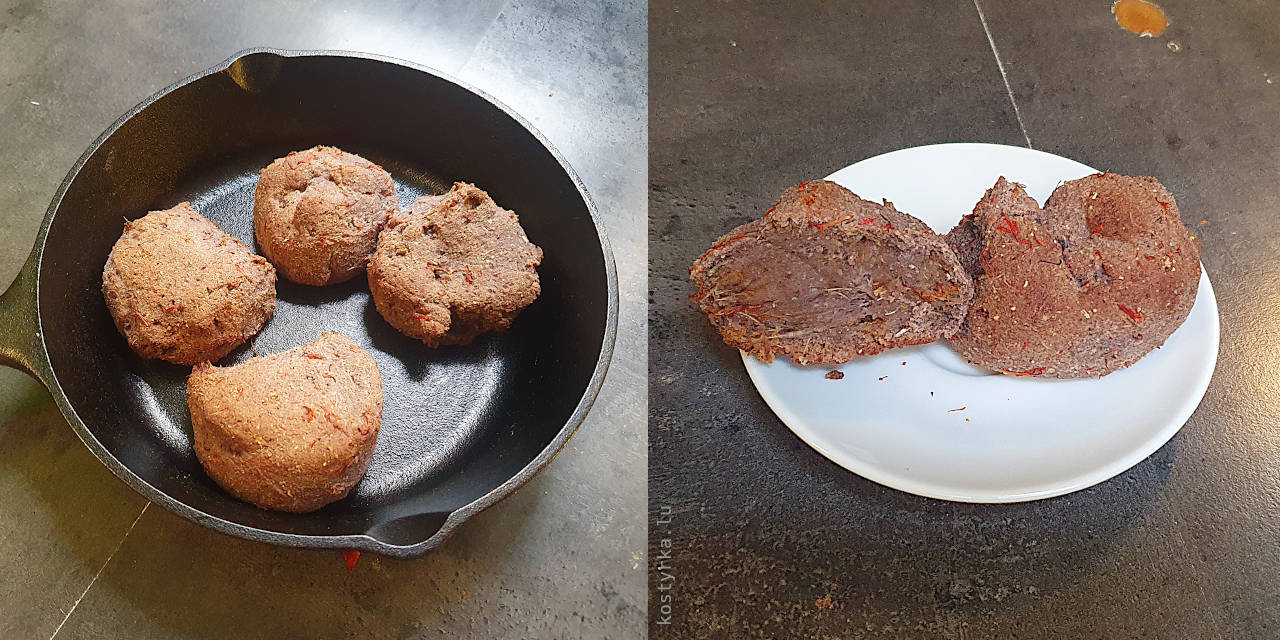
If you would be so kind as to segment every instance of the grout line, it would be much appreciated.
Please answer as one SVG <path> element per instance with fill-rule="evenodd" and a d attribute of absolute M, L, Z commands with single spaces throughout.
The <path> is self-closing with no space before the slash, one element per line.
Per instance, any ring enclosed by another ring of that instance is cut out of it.
<path fill-rule="evenodd" d="M 126 538 L 128 537 L 151 503 L 148 501 L 144 506 L 135 519 L 123 535 L 120 540 L 80 595 L 75 601 L 70 609 L 50 637 L 50 640 L 56 638 L 62 628 L 69 619 L 85 596 L 96 582 L 114 556 L 121 548 Z"/>
<path fill-rule="evenodd" d="M 1028 134 L 1009 82 L 1006 71 L 997 49 L 992 35 L 978 0 L 972 0 L 977 11 L 985 33 L 996 61 L 1019 125 L 1027 147 L 1034 149 Z"/>
<path fill-rule="evenodd" d="M 483 86 L 465 79 L 464 71 L 475 57 L 477 49 L 487 34 L 494 28 L 498 21 L 512 6 L 513 0 L 505 0 L 503 4 L 494 16 L 481 32 L 475 37 L 473 46 L 468 51 L 466 57 L 458 64 L 457 68 L 448 72 L 456 78 L 462 79 L 484 90 Z"/>

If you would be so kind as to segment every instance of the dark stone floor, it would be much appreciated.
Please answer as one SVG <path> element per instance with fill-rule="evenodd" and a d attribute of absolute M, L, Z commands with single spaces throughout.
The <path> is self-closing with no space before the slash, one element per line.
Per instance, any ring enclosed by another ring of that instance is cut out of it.
<path fill-rule="evenodd" d="M 1280 16 L 1273 2 L 1164 0 L 1173 25 L 1160 38 L 1139 38 L 1118 28 L 1106 2 L 930 1 L 874 2 L 704 3 L 661 1 L 650 7 L 650 556 L 655 562 L 670 539 L 672 589 L 650 591 L 651 634 L 671 638 L 1272 638 L 1280 636 L 1280 393 L 1276 354 L 1280 344 L 1280 235 L 1274 220 L 1280 212 L 1280 81 Z M 950 141 L 977 141 L 1032 146 L 1119 173 L 1160 176 L 1203 241 L 1203 261 L 1218 294 L 1223 341 L 1215 377 L 1198 411 L 1168 445 L 1121 476 L 1076 494 L 1028 504 L 972 505 L 933 501 L 884 488 L 837 467 L 795 437 L 760 400 L 738 358 L 690 305 L 687 267 L 720 233 L 760 215 L 786 187 L 893 149 Z M 664 594 L 673 606 L 671 626 L 657 625 Z M 671 524 L 657 524 L 665 506 Z"/>
<path fill-rule="evenodd" d="M 368 555 L 348 574 L 339 553 L 275 548 L 217 534 L 147 503 L 110 474 L 76 438 L 42 387 L 12 370 L 0 370 L 0 632 L 2 638 L 633 638 L 642 636 L 645 616 L 645 301 L 646 11 L 644 2 L 541 2 L 359 3 L 345 2 L 65 3 L 0 0 L 0 173 L 0 283 L 17 273 L 55 188 L 86 146 L 123 112 L 157 90 L 252 46 L 370 51 L 425 63 L 478 86 L 524 115 L 556 145 L 582 177 L 600 210 L 612 240 L 620 281 L 621 315 L 615 359 L 592 413 L 562 453 L 526 487 L 465 525 L 437 553 L 402 562 Z"/>

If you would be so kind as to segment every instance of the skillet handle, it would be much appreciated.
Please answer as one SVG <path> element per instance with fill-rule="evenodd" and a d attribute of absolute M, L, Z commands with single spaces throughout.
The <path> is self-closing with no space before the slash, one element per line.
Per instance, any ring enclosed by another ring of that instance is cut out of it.
<path fill-rule="evenodd" d="M 36 288 L 38 258 L 34 251 L 6 291 L 0 295 L 0 364 L 21 370 L 46 384 L 49 367 L 44 351 L 37 311 Z"/>

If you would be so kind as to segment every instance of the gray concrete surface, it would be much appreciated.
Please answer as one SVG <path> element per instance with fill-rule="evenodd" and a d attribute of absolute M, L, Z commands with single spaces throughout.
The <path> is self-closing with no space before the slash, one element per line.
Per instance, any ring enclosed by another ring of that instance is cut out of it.
<path fill-rule="evenodd" d="M 145 96 L 247 47 L 368 50 L 434 66 L 482 88 L 522 113 L 560 149 L 583 178 L 603 215 L 617 260 L 621 295 L 621 321 L 615 358 L 598 401 L 578 433 L 548 468 L 516 494 L 468 523 L 440 551 L 410 562 L 364 556 L 355 572 L 347 573 L 339 553 L 274 548 L 219 535 L 146 503 L 102 467 L 74 436 L 42 388 L 14 371 L 0 369 L 0 637 L 8 638 L 435 638 L 632 638 L 642 636 L 645 613 L 645 296 L 646 8 L 643 2 L 261 3 L 51 3 L 2 0 L 0 9 L 0 252 L 0 283 L 18 273 L 51 196 L 74 160 L 102 129 Z"/>
<path fill-rule="evenodd" d="M 671 539 L 671 591 L 650 591 L 652 638 L 1276 638 L 1280 634 L 1280 386 L 1277 382 L 1280 179 L 1280 41 L 1275 3 L 1241 0 L 1212 3 L 1163 0 L 1173 24 L 1162 38 L 1141 39 L 1116 27 L 1108 0 L 1082 2 L 965 1 L 709 3 L 661 1 L 650 6 L 651 49 L 650 274 L 650 439 L 651 559 L 663 551 L 657 540 Z M 762 214 L 786 187 L 886 151 L 937 142 L 976 141 L 1023 145 L 1036 147 L 1121 173 L 1158 176 L 1177 197 L 1185 221 L 1198 231 L 1220 306 L 1223 341 L 1214 379 L 1199 409 L 1171 442 L 1128 472 L 1083 492 L 1029 504 L 965 505 L 918 498 L 873 484 L 830 463 L 784 427 L 758 396 L 738 359 L 689 303 L 688 265 L 723 232 Z M 672 595 L 673 625 L 655 625 L 661 594 Z"/>

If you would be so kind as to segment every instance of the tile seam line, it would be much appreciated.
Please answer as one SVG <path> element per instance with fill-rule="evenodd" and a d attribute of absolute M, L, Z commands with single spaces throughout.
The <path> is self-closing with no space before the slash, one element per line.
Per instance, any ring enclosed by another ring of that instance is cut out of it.
<path fill-rule="evenodd" d="M 505 0 L 490 22 L 475 40 L 475 44 L 469 49 L 466 56 L 451 73 L 456 77 L 465 79 L 464 71 L 467 67 L 475 58 L 477 49 L 483 40 L 495 27 L 498 21 L 512 6 L 513 0 Z M 478 86 L 484 89 L 484 85 L 470 80 L 474 86 Z"/>
<path fill-rule="evenodd" d="M 1009 81 L 1006 70 L 999 54 L 992 34 L 978 0 L 972 0 L 994 56 L 1017 120 L 1025 141 L 1028 148 L 1034 149 L 1022 117 Z"/>
<path fill-rule="evenodd" d="M 95 584 L 110 562 L 118 552 L 127 538 L 145 513 L 150 504 L 149 500 L 143 507 L 93 577 L 78 597 L 54 631 L 50 638 L 52 640 L 57 637 L 61 630 L 83 599 Z"/>

